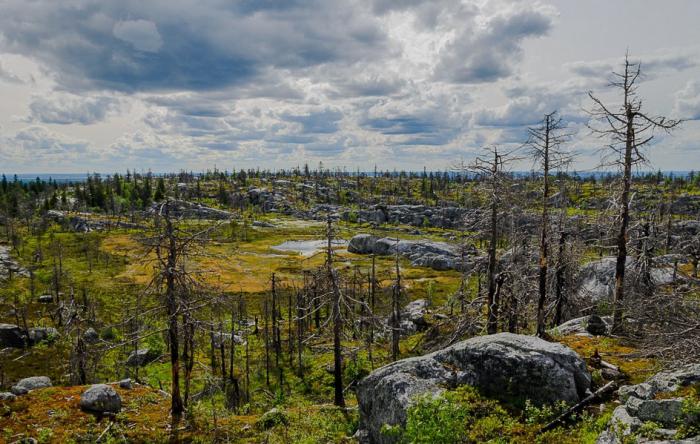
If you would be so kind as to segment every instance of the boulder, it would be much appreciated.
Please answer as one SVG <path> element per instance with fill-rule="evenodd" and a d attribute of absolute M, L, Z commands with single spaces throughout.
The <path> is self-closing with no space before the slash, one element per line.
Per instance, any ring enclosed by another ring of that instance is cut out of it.
<path fill-rule="evenodd" d="M 357 254 L 370 254 L 374 252 L 375 244 L 378 238 L 369 234 L 359 234 L 354 236 L 353 236 L 349 242 L 347 249 L 349 252 Z"/>
<path fill-rule="evenodd" d="M 572 319 L 561 324 L 547 331 L 554 336 L 578 335 L 585 336 L 590 336 L 591 334 L 588 330 L 589 320 L 592 316 L 585 316 L 573 319 Z M 611 327 L 612 323 L 612 316 L 604 316 L 598 318 L 605 323 L 607 333 Z M 598 329 L 601 329 L 600 324 L 596 319 L 593 324 L 598 324 Z"/>
<path fill-rule="evenodd" d="M 11 324 L 0 324 L 0 347 L 4 347 L 21 348 L 25 346 L 27 339 L 22 330 L 17 325 Z"/>
<path fill-rule="evenodd" d="M 380 431 L 384 425 L 405 425 L 406 412 L 414 397 L 427 393 L 437 393 L 444 389 L 465 385 L 473 386 L 486 396 L 504 400 L 530 400 L 537 405 L 547 404 L 562 401 L 571 404 L 578 402 L 590 391 L 591 379 L 584 361 L 572 350 L 558 343 L 550 343 L 536 337 L 504 333 L 475 337 L 427 355 L 397 361 L 374 371 L 359 383 L 357 393 L 360 415 L 360 428 L 368 432 L 372 443 L 395 443 L 395 438 L 383 435 Z"/>
<path fill-rule="evenodd" d="M 95 329 L 91 327 L 90 326 L 83 334 L 83 340 L 88 343 L 94 343 L 98 341 L 99 339 L 99 335 Z"/>
<path fill-rule="evenodd" d="M 80 400 L 80 408 L 84 411 L 101 415 L 106 414 L 115 414 L 120 412 L 121 408 L 121 399 L 117 392 L 111 386 L 104 384 L 97 384 L 92 386 L 82 393 Z"/>
<path fill-rule="evenodd" d="M 29 391 L 53 386 L 49 377 L 43 376 L 35 376 L 22 379 L 15 384 L 11 389 L 11 392 L 16 395 L 22 395 L 28 393 Z"/>
<path fill-rule="evenodd" d="M 133 387 L 133 383 L 131 379 L 129 378 L 127 378 L 120 381 L 119 382 L 119 387 L 123 389 L 132 389 Z"/>
<path fill-rule="evenodd" d="M 586 331 L 592 335 L 600 336 L 607 334 L 608 330 L 608 325 L 600 316 L 596 315 L 592 315 L 588 317 L 586 327 Z"/>
<path fill-rule="evenodd" d="M 418 299 L 406 305 L 401 312 L 401 316 L 402 324 L 405 323 L 411 324 L 406 326 L 410 331 L 406 332 L 409 334 L 413 333 L 417 331 L 422 331 L 429 327 L 429 324 L 426 318 L 428 304 L 425 299 Z"/>
<path fill-rule="evenodd" d="M 131 352 L 127 359 L 126 364 L 128 366 L 135 367 L 139 367 L 144 366 L 152 362 L 158 358 L 158 353 L 148 348 L 144 348 Z"/>
<path fill-rule="evenodd" d="M 12 394 L 14 393 L 6 392 L 0 392 L 0 401 L 13 401 L 16 399 L 16 395 Z"/>
<path fill-rule="evenodd" d="M 37 302 L 46 304 L 53 303 L 54 300 L 53 295 L 49 294 L 45 295 L 40 295 Z"/>
<path fill-rule="evenodd" d="M 696 443 L 700 442 L 700 435 L 681 441 L 667 440 L 675 434 L 675 427 L 682 421 L 688 420 L 683 412 L 683 398 L 677 397 L 656 397 L 663 392 L 667 394 L 689 385 L 694 384 L 700 381 L 700 364 L 690 364 L 659 373 L 643 383 L 630 386 L 622 386 L 618 391 L 619 400 L 624 404 L 616 408 L 607 428 L 598 438 L 597 444 L 621 444 L 620 435 L 625 436 L 635 432 L 645 423 L 656 423 L 663 427 L 654 432 L 662 440 L 656 441 L 642 441 L 645 442 L 681 442 Z"/>

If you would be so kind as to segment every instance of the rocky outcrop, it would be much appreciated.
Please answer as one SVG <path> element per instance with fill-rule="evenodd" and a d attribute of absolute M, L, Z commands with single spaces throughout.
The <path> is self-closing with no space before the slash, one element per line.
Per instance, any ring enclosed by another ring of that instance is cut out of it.
<path fill-rule="evenodd" d="M 456 246 L 447 243 L 424 240 L 399 240 L 395 238 L 381 238 L 367 234 L 358 234 L 351 239 L 348 245 L 348 251 L 352 253 L 361 254 L 392 255 L 397 253 L 403 257 L 409 259 L 413 265 L 431 268 L 438 270 L 449 270 L 468 269 L 473 267 L 476 259 L 473 255 L 477 252 L 470 249 L 463 263 Z"/>
<path fill-rule="evenodd" d="M 359 383 L 357 392 L 360 414 L 360 426 L 373 443 L 394 443 L 395 439 L 380 433 L 383 425 L 405 425 L 407 408 L 415 397 L 428 393 L 437 393 L 446 388 L 468 385 L 476 387 L 486 396 L 502 399 L 529 399 L 538 405 L 562 401 L 569 403 L 578 402 L 590 389 L 591 377 L 586 368 L 585 362 L 572 350 L 560 344 L 547 342 L 539 338 L 508 333 L 502 333 L 493 335 L 476 337 L 424 356 L 400 360 L 374 371 Z"/>
<path fill-rule="evenodd" d="M 683 423 L 690 421 L 699 422 L 700 418 L 689 418 L 683 410 L 683 398 L 679 396 L 674 396 L 674 392 L 683 387 L 700 382 L 700 364 L 692 364 L 657 374 L 644 383 L 630 386 L 623 386 L 618 391 L 619 399 L 623 404 L 617 407 L 614 412 L 607 429 L 599 436 L 597 444 L 620 444 L 624 437 L 635 434 L 644 423 L 654 423 L 659 425 L 659 429 L 654 432 L 657 436 L 653 439 L 640 438 L 638 442 L 655 442 L 659 443 L 688 442 L 700 442 L 700 436 L 683 440 L 675 441 L 671 439 L 676 435 L 676 428 Z M 652 431 L 646 431 L 644 435 L 649 435 Z"/>
<path fill-rule="evenodd" d="M 227 220 L 232 218 L 233 214 L 227 211 L 217 209 L 205 206 L 195 202 L 191 202 L 183 200 L 170 200 L 168 206 L 168 210 L 170 215 L 177 218 L 199 219 L 212 220 Z M 149 212 L 153 214 L 160 212 L 164 202 L 153 203 L 149 211 Z"/>
<path fill-rule="evenodd" d="M 116 414 L 120 412 L 121 408 L 121 399 L 117 392 L 111 386 L 104 384 L 97 384 L 92 386 L 82 393 L 80 400 L 80 406 L 81 410 L 99 415 L 112 414 Z"/>
<path fill-rule="evenodd" d="M 611 301 L 613 296 L 615 281 L 616 257 L 606 257 L 599 260 L 593 261 L 586 264 L 582 267 L 579 274 L 578 287 L 576 293 L 576 299 L 594 303 L 605 301 Z M 682 277 L 679 272 L 674 272 L 673 263 L 669 263 L 664 257 L 656 258 L 654 265 L 650 271 L 652 282 L 656 285 L 667 285 Z M 628 271 L 626 275 L 626 282 L 633 280 L 635 272 L 635 264 L 632 258 L 628 256 L 626 266 Z"/>
<path fill-rule="evenodd" d="M 29 275 L 28 271 L 17 262 L 13 259 L 10 253 L 10 247 L 6 245 L 0 245 L 0 281 L 8 278 L 11 276 L 21 276 L 26 277 Z"/>

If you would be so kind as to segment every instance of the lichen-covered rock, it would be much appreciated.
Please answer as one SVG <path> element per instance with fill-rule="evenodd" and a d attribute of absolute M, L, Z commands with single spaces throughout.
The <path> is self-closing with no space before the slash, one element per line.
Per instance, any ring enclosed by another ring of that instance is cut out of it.
<path fill-rule="evenodd" d="M 87 389 L 81 396 L 80 403 L 80 408 L 84 411 L 101 415 L 106 414 L 115 414 L 120 412 L 121 408 L 121 399 L 117 392 L 111 386 L 104 384 L 96 384 Z"/>
<path fill-rule="evenodd" d="M 671 439 L 680 423 L 688 420 L 683 410 L 683 397 L 664 397 L 657 399 L 658 394 L 671 393 L 681 388 L 700 381 L 700 364 L 691 364 L 657 374 L 644 383 L 630 386 L 623 386 L 618 390 L 619 400 L 625 404 L 617 407 L 607 428 L 598 438 L 597 444 L 621 444 L 621 438 L 634 432 L 645 423 L 655 423 L 661 426 L 655 433 L 659 440 L 641 440 L 638 442 L 655 443 L 700 443 L 700 436 L 692 437 L 686 440 L 675 440 Z"/>
<path fill-rule="evenodd" d="M 484 395 L 500 399 L 529 399 L 536 404 L 542 404 L 563 401 L 570 403 L 578 402 L 590 390 L 591 378 L 584 361 L 572 350 L 558 343 L 551 343 L 535 337 L 505 333 L 476 337 L 424 356 L 400 360 L 376 370 L 359 383 L 357 392 L 360 414 L 360 428 L 368 432 L 372 443 L 393 443 L 395 439 L 380 433 L 383 425 L 405 425 L 407 408 L 415 397 L 425 393 L 438 393 L 446 387 L 470 385 L 479 389 Z"/>
<path fill-rule="evenodd" d="M 50 378 L 45 376 L 35 376 L 22 379 L 15 384 L 11 389 L 11 392 L 16 395 L 23 395 L 29 392 L 29 391 L 53 386 Z"/>

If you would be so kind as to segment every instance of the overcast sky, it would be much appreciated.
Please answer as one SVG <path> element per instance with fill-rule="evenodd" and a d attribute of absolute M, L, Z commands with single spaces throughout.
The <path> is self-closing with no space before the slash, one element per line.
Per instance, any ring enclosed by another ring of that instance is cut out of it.
<path fill-rule="evenodd" d="M 672 136 L 660 136 L 648 152 L 654 169 L 700 170 L 700 2 L 693 0 L 551 0 L 547 1 L 467 0 L 0 0 L 0 173 L 114 172 L 128 169 L 164 171 L 246 168 L 287 168 L 301 165 L 370 169 L 446 169 L 462 159 L 467 163 L 488 144 L 518 145 L 526 139 L 526 128 L 536 124 L 543 114 L 558 109 L 575 136 L 569 147 L 579 154 L 575 169 L 585 170 L 599 165 L 601 141 L 592 137 L 585 125 L 589 89 L 613 104 L 619 103 L 606 85 L 610 71 L 619 67 L 626 50 L 642 63 L 645 77 L 640 89 L 648 113 L 688 119 Z M 530 169 L 527 161 L 517 169 Z"/>

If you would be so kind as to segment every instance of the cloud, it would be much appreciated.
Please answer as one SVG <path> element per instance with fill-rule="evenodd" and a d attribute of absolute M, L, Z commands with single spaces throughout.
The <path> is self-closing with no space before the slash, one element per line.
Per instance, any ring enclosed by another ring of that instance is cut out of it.
<path fill-rule="evenodd" d="M 46 97 L 34 96 L 29 106 L 30 110 L 29 120 L 49 124 L 75 124 L 88 125 L 103 121 L 109 115 L 118 112 L 122 104 L 118 99 L 104 96 L 84 97 L 68 94 L 55 94 Z"/>
<path fill-rule="evenodd" d="M 114 24 L 113 33 L 115 37 L 131 44 L 136 49 L 140 51 L 151 52 L 157 52 L 163 45 L 163 41 L 154 22 L 146 20 L 140 20 L 120 21 Z"/>
<path fill-rule="evenodd" d="M 303 115 L 284 115 L 282 119 L 300 124 L 302 133 L 323 134 L 329 134 L 337 132 L 339 129 L 339 123 L 343 117 L 343 113 L 335 109 L 326 109 L 324 110 Z"/>
<path fill-rule="evenodd" d="M 674 109 L 674 114 L 680 118 L 691 120 L 700 120 L 700 81 L 696 80 L 691 80 L 686 84 L 685 88 L 676 93 Z"/>
<path fill-rule="evenodd" d="M 366 59 L 371 59 L 390 50 L 388 40 L 375 17 L 352 2 L 319 0 L 279 2 L 273 1 L 222 2 L 217 0 L 156 0 L 145 2 L 111 0 L 97 3 L 87 0 L 77 0 L 70 2 L 9 0 L 4 3 L 0 26 L 3 50 L 32 57 L 52 71 L 61 87 L 74 90 L 103 89 L 126 91 L 191 90 L 210 90 L 227 86 L 248 84 L 269 68 L 295 70 L 330 63 L 350 64 Z"/>
<path fill-rule="evenodd" d="M 511 8 L 485 19 L 483 25 L 474 21 L 464 26 L 462 31 L 439 53 L 441 58 L 434 72 L 435 79 L 457 83 L 477 83 L 492 82 L 509 76 L 513 73 L 515 65 L 522 57 L 522 42 L 528 38 L 545 36 L 552 28 L 554 12 L 551 8 L 535 5 L 522 5 L 518 8 Z"/>
<path fill-rule="evenodd" d="M 630 60 L 634 63 L 641 63 L 642 73 L 646 79 L 654 78 L 665 72 L 674 71 L 679 72 L 698 66 L 698 58 L 696 54 L 682 53 L 674 54 L 650 54 L 642 57 L 631 55 Z M 613 72 L 620 72 L 623 68 L 624 58 L 611 59 L 588 61 L 579 61 L 566 64 L 565 67 L 572 73 L 581 77 L 595 79 L 602 81 L 609 79 Z"/>
<path fill-rule="evenodd" d="M 2 63 L 0 63 L 0 81 L 3 81 L 9 83 L 15 84 L 19 84 L 24 83 L 24 81 L 16 75 L 13 73 L 7 70 L 3 67 Z"/>

